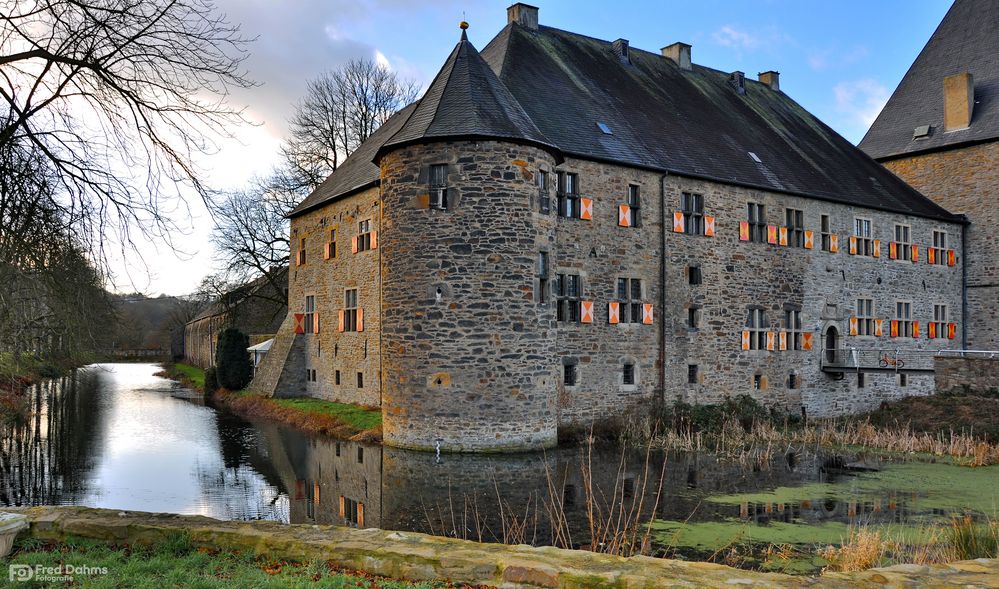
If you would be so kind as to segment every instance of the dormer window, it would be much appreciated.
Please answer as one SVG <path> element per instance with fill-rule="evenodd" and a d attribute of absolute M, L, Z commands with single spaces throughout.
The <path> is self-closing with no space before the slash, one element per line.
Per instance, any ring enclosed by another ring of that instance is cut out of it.
<path fill-rule="evenodd" d="M 430 195 L 429 206 L 434 209 L 445 210 L 448 208 L 448 188 L 447 184 L 448 176 L 448 168 L 447 164 L 436 164 L 430 166 Z"/>

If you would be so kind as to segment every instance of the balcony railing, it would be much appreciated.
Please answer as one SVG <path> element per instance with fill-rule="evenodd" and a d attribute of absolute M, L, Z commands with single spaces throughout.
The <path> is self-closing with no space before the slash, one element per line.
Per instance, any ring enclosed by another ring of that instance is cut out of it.
<path fill-rule="evenodd" d="M 942 350 L 909 350 L 894 348 L 870 349 L 848 348 L 823 349 L 819 367 L 824 371 L 840 373 L 853 371 L 862 372 L 932 372 L 934 368 L 933 358 Z"/>

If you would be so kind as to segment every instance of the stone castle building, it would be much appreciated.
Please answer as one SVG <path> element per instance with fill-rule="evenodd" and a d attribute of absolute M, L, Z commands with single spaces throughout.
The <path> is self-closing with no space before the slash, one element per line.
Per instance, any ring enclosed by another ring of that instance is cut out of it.
<path fill-rule="evenodd" d="M 861 148 L 908 183 L 950 211 L 966 215 L 969 221 L 962 242 L 967 301 L 962 326 L 966 329 L 967 347 L 981 350 L 999 350 L 999 0 L 957 0 L 927 43 L 860 144 Z"/>
<path fill-rule="evenodd" d="M 537 8 L 517 3 L 508 9 L 508 25 L 479 53 L 464 34 L 423 97 L 388 121 L 290 214 L 294 257 L 289 280 L 289 314 L 250 388 L 264 395 L 316 397 L 382 407 L 385 442 L 394 446 L 470 451 L 534 449 L 556 444 L 558 427 L 604 419 L 659 399 L 704 403 L 742 394 L 807 415 L 834 415 L 866 409 L 885 399 L 931 392 L 934 378 L 925 368 L 934 350 L 962 347 L 963 221 L 904 183 L 782 93 L 775 70 L 750 80 L 741 72 L 722 72 L 692 62 L 690 45 L 675 43 L 653 53 L 541 25 Z M 946 247 L 933 248 L 937 234 L 947 234 Z"/>

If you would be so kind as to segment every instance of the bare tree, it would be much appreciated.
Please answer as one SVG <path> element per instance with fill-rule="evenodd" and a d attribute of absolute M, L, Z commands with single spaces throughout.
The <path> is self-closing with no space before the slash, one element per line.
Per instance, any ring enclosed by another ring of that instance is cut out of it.
<path fill-rule="evenodd" d="M 103 257 L 106 235 L 114 232 L 121 244 L 130 244 L 133 230 L 170 241 L 171 223 L 165 207 L 183 203 L 184 185 L 207 194 L 192 157 L 213 150 L 213 140 L 227 136 L 231 126 L 242 121 L 241 114 L 222 100 L 230 88 L 250 86 L 240 68 L 246 41 L 215 9 L 212 0 L 0 0 L 0 141 L 0 146 L 14 142 L 29 143 L 48 163 L 58 183 L 49 198 L 82 242 Z"/>
<path fill-rule="evenodd" d="M 326 72 L 309 82 L 305 97 L 298 103 L 290 124 L 291 137 L 283 147 L 287 170 L 284 185 L 299 191 L 307 192 L 315 189 L 351 153 L 393 114 L 416 99 L 420 87 L 414 82 L 402 80 L 392 71 L 370 59 L 350 60 L 337 69 Z"/>

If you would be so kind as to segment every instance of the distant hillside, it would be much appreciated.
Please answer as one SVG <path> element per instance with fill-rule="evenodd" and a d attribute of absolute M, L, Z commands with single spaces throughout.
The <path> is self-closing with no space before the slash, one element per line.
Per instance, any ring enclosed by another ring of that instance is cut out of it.
<path fill-rule="evenodd" d="M 184 325 L 206 306 L 203 301 L 187 297 L 160 296 L 152 298 L 136 293 L 124 295 L 112 295 L 113 304 L 117 318 L 115 344 L 115 349 L 170 349 L 172 340 L 179 337 L 182 342 Z"/>

